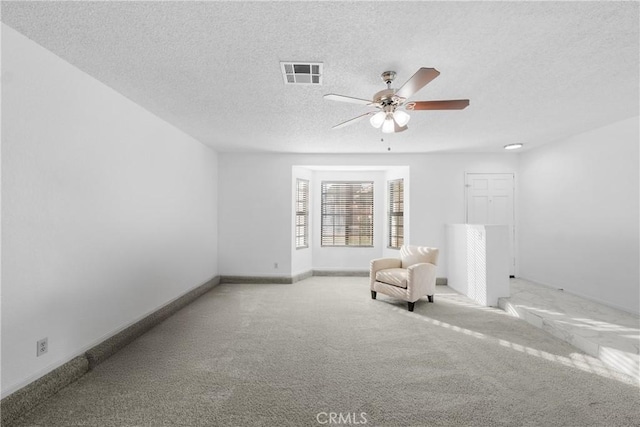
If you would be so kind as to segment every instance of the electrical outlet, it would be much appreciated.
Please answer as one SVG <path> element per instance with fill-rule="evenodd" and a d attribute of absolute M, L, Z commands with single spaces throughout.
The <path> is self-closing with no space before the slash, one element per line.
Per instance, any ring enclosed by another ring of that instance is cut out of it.
<path fill-rule="evenodd" d="M 278 264 L 276 261 L 274 264 L 274 269 L 278 269 Z"/>
<path fill-rule="evenodd" d="M 48 352 L 48 338 L 45 337 L 37 342 L 37 351 L 36 356 L 38 357 Z"/>

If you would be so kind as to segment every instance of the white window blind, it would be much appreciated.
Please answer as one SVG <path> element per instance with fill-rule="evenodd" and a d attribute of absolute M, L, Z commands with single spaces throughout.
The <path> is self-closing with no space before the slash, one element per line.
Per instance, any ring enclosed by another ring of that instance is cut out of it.
<path fill-rule="evenodd" d="M 398 249 L 404 244 L 404 223 L 403 219 L 404 207 L 404 196 L 403 179 L 398 179 L 396 180 L 388 181 L 388 247 L 391 248 Z"/>
<path fill-rule="evenodd" d="M 373 198 L 373 182 L 345 182 L 323 181 L 321 185 L 321 246 L 339 246 L 368 247 L 373 246 L 373 211 L 374 207 Z"/>
<path fill-rule="evenodd" d="M 296 179 L 296 219 L 295 228 L 296 248 L 308 248 L 308 240 L 309 196 L 309 181 L 301 179 Z"/>

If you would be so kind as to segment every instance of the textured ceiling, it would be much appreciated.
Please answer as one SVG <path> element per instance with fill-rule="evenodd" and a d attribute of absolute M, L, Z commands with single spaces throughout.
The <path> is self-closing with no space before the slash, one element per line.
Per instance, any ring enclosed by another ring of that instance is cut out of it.
<path fill-rule="evenodd" d="M 506 143 L 521 142 L 530 148 L 639 114 L 639 28 L 638 2 L 186 2 L 2 2 L 2 21 L 175 126 L 220 151 L 252 151 L 326 153 L 382 153 L 390 142 L 394 152 L 496 152 Z M 420 67 L 434 67 L 442 73 L 410 100 L 471 99 L 471 105 L 463 111 L 413 111 L 408 132 L 385 136 L 364 120 L 339 130 L 330 130 L 331 126 L 370 110 L 365 106 L 323 100 L 322 94 L 337 93 L 366 99 L 385 87 L 379 76 L 383 70 L 397 71 L 397 88 Z M 323 61 L 323 86 L 284 86 L 279 61 Z"/>

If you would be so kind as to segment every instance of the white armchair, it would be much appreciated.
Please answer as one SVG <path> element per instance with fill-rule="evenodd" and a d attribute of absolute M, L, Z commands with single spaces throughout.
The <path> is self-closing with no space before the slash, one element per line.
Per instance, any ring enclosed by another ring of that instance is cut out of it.
<path fill-rule="evenodd" d="M 408 302 L 408 310 L 413 311 L 415 301 L 426 295 L 430 303 L 434 300 L 436 278 L 436 268 L 439 252 L 437 248 L 408 245 L 400 248 L 400 259 L 394 258 L 382 258 L 372 260 L 370 264 L 370 286 L 372 299 L 376 299 L 377 292 L 403 300 Z"/>

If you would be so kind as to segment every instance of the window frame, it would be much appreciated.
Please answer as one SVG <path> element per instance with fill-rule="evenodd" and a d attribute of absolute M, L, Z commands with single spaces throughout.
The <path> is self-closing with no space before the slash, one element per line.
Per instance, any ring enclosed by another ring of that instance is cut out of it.
<path fill-rule="evenodd" d="M 304 249 L 309 247 L 309 202 L 310 190 L 309 180 L 300 178 L 296 178 L 295 216 L 295 221 L 294 225 L 295 229 L 295 243 L 296 249 Z"/>
<path fill-rule="evenodd" d="M 392 249 L 400 249 L 404 243 L 404 178 L 400 178 L 387 181 L 387 195 L 388 199 L 387 212 L 387 248 Z"/>
<path fill-rule="evenodd" d="M 375 181 L 358 181 L 335 180 L 331 181 L 321 181 L 320 196 L 321 200 L 320 207 L 321 224 L 320 235 L 320 247 L 368 248 L 374 247 L 374 231 L 375 227 L 374 218 L 375 205 L 374 201 L 375 189 Z M 352 188 L 348 191 L 343 191 L 339 193 L 333 203 L 328 203 L 329 188 L 336 185 Z M 356 194 L 365 189 L 369 191 L 362 193 L 368 195 L 362 200 L 366 203 L 354 204 Z M 336 234 L 336 228 L 344 228 L 344 234 Z M 336 238 L 344 237 L 344 244 L 336 243 Z M 329 235 L 324 232 L 329 229 L 333 229 Z M 369 217 L 363 222 L 361 217 Z M 362 244 L 363 240 L 370 242 Z M 341 210 L 344 212 L 335 212 Z M 353 234 L 355 230 L 359 231 Z"/>

